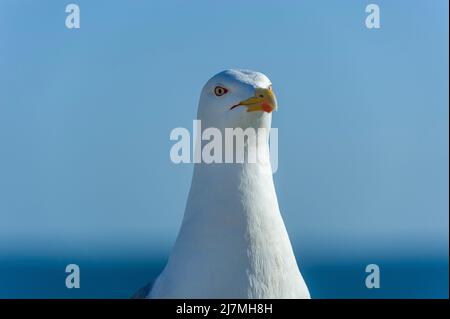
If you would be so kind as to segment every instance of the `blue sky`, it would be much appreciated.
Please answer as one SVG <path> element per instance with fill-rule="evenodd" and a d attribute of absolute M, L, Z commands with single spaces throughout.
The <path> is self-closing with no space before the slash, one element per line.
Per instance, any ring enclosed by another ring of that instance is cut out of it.
<path fill-rule="evenodd" d="M 65 29 L 65 1 L 0 1 L 0 249 L 4 251 L 32 247 L 39 249 L 78 247 L 121 249 L 171 247 L 181 221 L 192 172 L 192 165 L 175 165 L 170 160 L 170 131 L 177 126 L 191 129 L 201 87 L 214 74 L 224 69 L 236 67 L 262 71 L 271 79 L 278 98 L 279 111 L 274 114 L 273 125 L 279 129 L 279 167 L 274 177 L 283 216 L 295 248 L 321 252 L 380 250 L 448 253 L 448 144 L 448 1 L 377 1 L 381 9 L 381 30 L 368 30 L 365 26 L 365 7 L 370 1 L 158 1 L 73 1 L 81 7 L 81 30 Z"/>

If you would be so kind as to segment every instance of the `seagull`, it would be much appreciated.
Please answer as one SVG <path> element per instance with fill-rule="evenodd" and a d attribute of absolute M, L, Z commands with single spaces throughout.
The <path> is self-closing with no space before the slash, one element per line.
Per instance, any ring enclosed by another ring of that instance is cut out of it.
<path fill-rule="evenodd" d="M 269 158 L 269 143 L 266 137 L 258 147 L 262 160 L 255 162 L 245 161 L 241 163 L 196 163 L 182 223 L 178 236 L 165 268 L 155 281 L 142 288 L 135 294 L 133 298 L 166 299 L 198 299 L 271 299 L 279 298 L 310 299 L 310 294 L 300 271 L 279 208 Z M 223 134 L 226 128 L 237 128 L 270 129 L 272 112 L 278 107 L 271 81 L 263 73 L 247 70 L 230 69 L 216 74 L 204 85 L 199 101 L 197 117 L 204 128 L 216 128 Z M 254 141 L 249 139 L 245 145 L 246 149 L 254 148 Z"/>

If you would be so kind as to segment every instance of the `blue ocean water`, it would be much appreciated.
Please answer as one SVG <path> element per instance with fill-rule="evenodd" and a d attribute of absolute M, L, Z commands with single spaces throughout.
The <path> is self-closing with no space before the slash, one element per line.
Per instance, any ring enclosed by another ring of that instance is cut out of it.
<path fill-rule="evenodd" d="M 108 257 L 100 255 L 87 257 L 44 256 L 24 257 L 0 256 L 0 298 L 129 298 L 140 287 L 154 279 L 164 267 L 167 256 L 135 257 Z M 302 259 L 301 270 L 308 285 L 313 298 L 449 298 L 449 268 L 448 257 L 426 259 L 412 256 L 410 257 L 378 259 L 381 274 L 380 289 L 368 289 L 365 285 L 365 268 L 367 263 L 363 259 L 335 258 L 311 260 Z M 70 263 L 77 263 L 80 267 L 80 289 L 66 289 L 65 284 L 65 266 Z"/>

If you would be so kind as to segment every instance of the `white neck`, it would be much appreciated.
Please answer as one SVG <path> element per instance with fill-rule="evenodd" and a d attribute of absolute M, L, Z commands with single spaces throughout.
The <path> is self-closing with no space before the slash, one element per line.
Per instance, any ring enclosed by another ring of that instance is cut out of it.
<path fill-rule="evenodd" d="M 279 209 L 269 160 L 256 163 L 228 164 L 196 164 L 183 221 L 176 243 L 166 268 L 155 284 L 152 297 L 201 298 L 301 298 L 310 296 L 300 274 Z M 264 143 L 262 154 L 268 158 L 269 154 L 268 143 Z"/>

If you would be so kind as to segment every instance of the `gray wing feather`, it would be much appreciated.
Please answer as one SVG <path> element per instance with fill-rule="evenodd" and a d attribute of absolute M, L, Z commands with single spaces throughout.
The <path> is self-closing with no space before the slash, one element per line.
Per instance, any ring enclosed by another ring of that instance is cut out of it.
<path fill-rule="evenodd" d="M 151 282 L 145 286 L 141 287 L 137 292 L 136 290 L 135 294 L 130 298 L 135 299 L 145 299 L 149 294 L 153 286 L 153 283 L 155 282 Z"/>

